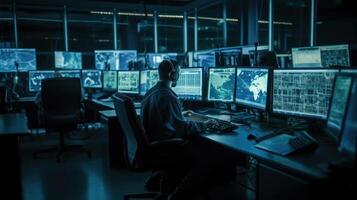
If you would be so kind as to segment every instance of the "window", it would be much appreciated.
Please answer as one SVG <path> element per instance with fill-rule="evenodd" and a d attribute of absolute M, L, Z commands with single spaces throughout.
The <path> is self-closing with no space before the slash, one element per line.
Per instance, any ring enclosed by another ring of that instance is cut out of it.
<path fill-rule="evenodd" d="M 223 10 L 223 6 L 221 2 L 220 4 L 215 4 L 210 6 L 206 8 L 204 8 L 198 11 L 198 49 L 200 50 L 218 48 L 223 47 L 224 43 L 223 40 L 223 25 L 224 25 L 222 15 Z"/>
<path fill-rule="evenodd" d="M 173 15 L 159 14 L 158 17 L 158 51 L 161 52 L 183 52 L 183 16 L 181 15 Z"/>
<path fill-rule="evenodd" d="M 226 4 L 227 12 L 227 46 L 237 46 L 241 45 L 240 39 L 241 37 L 241 23 L 242 23 L 240 19 L 242 14 L 242 2 L 240 1 L 227 1 L 227 6 Z"/>
<path fill-rule="evenodd" d="M 356 34 L 357 20 L 355 13 L 354 1 L 348 0 L 317 0 L 317 9 L 316 32 L 316 45 L 342 44 L 356 44 L 357 42 Z"/>
<path fill-rule="evenodd" d="M 14 46 L 13 41 L 14 43 L 13 32 L 13 26 L 12 9 L 10 5 L 1 5 L 0 8 L 0 48 L 9 48 Z"/>
<path fill-rule="evenodd" d="M 187 39 L 188 47 L 188 51 L 194 51 L 195 49 L 195 31 L 194 27 L 195 21 L 195 16 L 194 12 L 191 12 L 186 15 L 188 16 L 187 23 Z"/>
<path fill-rule="evenodd" d="M 274 0 L 274 23 L 273 21 L 274 28 L 274 50 L 278 53 L 286 53 L 291 52 L 291 48 L 295 47 L 308 46 L 309 44 L 310 28 L 310 4 L 310 0 Z"/>
<path fill-rule="evenodd" d="M 258 37 L 259 45 L 268 45 L 269 31 L 269 0 L 260 0 L 260 2 L 258 12 Z"/>

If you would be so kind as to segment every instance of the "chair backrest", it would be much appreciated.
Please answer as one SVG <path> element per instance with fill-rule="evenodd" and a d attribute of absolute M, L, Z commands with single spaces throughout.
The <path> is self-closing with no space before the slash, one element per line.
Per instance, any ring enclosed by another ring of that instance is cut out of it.
<path fill-rule="evenodd" d="M 48 115 L 56 115 L 77 114 L 80 112 L 81 98 L 81 84 L 79 78 L 50 78 L 42 80 L 41 87 L 41 94 L 44 112 Z"/>
<path fill-rule="evenodd" d="M 4 86 L 0 86 L 0 113 L 4 113 L 6 109 L 7 92 L 7 88 Z"/>
<path fill-rule="evenodd" d="M 115 93 L 112 97 L 114 103 L 115 109 L 119 123 L 125 136 L 124 145 L 123 143 L 125 153 L 126 161 L 129 168 L 136 169 L 144 168 L 146 163 L 145 158 L 147 158 L 147 153 L 149 149 L 149 142 L 142 124 L 136 113 L 135 109 L 134 104 L 131 98 L 125 95 L 119 93 Z"/>

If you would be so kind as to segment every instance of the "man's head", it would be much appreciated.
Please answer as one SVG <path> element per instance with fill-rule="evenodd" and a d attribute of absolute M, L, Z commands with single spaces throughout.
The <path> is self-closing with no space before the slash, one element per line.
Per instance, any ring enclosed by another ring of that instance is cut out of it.
<path fill-rule="evenodd" d="M 176 61 L 165 59 L 160 64 L 158 68 L 159 73 L 159 77 L 161 81 L 170 81 L 174 84 L 172 84 L 173 88 L 175 86 L 177 81 L 179 78 L 180 67 L 179 66 Z"/>

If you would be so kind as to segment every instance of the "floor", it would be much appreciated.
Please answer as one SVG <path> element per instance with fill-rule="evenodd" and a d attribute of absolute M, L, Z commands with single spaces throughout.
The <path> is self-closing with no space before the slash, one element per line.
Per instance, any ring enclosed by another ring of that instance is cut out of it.
<path fill-rule="evenodd" d="M 55 158 L 37 159 L 32 158 L 32 153 L 57 143 L 57 139 L 56 135 L 45 135 L 25 137 L 21 139 L 20 151 L 22 156 L 22 172 L 23 194 L 24 200 L 60 200 L 64 199 L 69 200 L 121 200 L 124 193 L 141 192 L 145 191 L 144 187 L 144 183 L 149 174 L 148 172 L 140 173 L 136 173 L 126 169 L 110 169 L 108 165 L 107 140 L 106 134 L 102 129 L 97 130 L 93 130 L 88 133 L 83 131 L 77 132 L 76 139 L 66 140 L 72 144 L 84 144 L 92 153 L 92 157 L 90 160 L 85 154 L 79 153 L 73 153 L 65 154 L 63 163 L 56 163 Z M 223 199 L 227 200 L 234 199 L 254 199 L 254 194 L 234 182 L 217 188 L 209 192 L 210 199 Z"/>

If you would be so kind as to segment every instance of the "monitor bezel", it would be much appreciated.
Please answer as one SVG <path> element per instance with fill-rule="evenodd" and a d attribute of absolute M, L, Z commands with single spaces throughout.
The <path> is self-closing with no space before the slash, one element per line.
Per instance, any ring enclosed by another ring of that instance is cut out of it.
<path fill-rule="evenodd" d="M 253 66 L 255 67 L 244 66 L 240 67 L 237 67 L 236 70 L 236 77 L 235 94 L 234 103 L 235 103 L 240 106 L 247 108 L 250 108 L 259 110 L 264 111 L 268 111 L 269 109 L 269 105 L 271 93 L 271 85 L 272 69 L 269 67 L 261 67 Z M 268 71 L 267 88 L 267 97 L 266 102 L 264 107 L 260 107 L 252 104 L 240 102 L 237 99 L 237 82 L 238 70 L 241 69 L 265 69 Z"/>
<path fill-rule="evenodd" d="M 103 86 L 103 75 L 102 71 L 104 70 L 92 69 L 84 69 L 82 70 L 81 71 L 81 79 L 82 87 L 88 89 L 101 89 Z M 101 86 L 95 87 L 86 87 L 83 81 L 84 81 L 83 78 L 83 73 L 88 72 L 90 71 L 98 71 L 100 72 Z"/>
<path fill-rule="evenodd" d="M 141 74 L 140 70 L 116 70 L 117 72 L 117 92 L 124 94 L 131 95 L 135 95 L 139 96 L 140 94 L 140 86 L 141 78 Z M 137 72 L 139 73 L 138 86 L 138 92 L 134 92 L 120 91 L 119 90 L 118 83 L 119 85 L 119 73 L 122 72 Z"/>
<path fill-rule="evenodd" d="M 346 116 L 346 114 L 350 100 L 351 92 L 353 87 L 354 81 L 354 80 L 357 76 L 355 76 L 352 74 L 346 73 L 342 73 L 340 72 L 335 76 L 333 88 L 333 92 L 330 98 L 330 100 L 328 112 L 325 125 L 325 131 L 329 137 L 333 139 L 335 142 L 340 143 L 342 133 L 344 128 Z M 344 115 L 342 119 L 341 125 L 341 129 L 339 132 L 337 137 L 336 138 L 334 133 L 338 130 L 331 129 L 329 126 L 328 128 L 328 121 L 331 110 L 331 103 L 333 99 L 333 94 L 335 89 L 336 81 L 337 77 L 350 77 L 351 79 L 351 84 L 349 88 L 347 100 L 345 109 L 344 110 Z"/>
<path fill-rule="evenodd" d="M 53 56 L 54 54 L 54 65 L 53 65 L 55 70 L 83 70 L 83 57 L 82 52 L 74 51 L 54 51 Z M 79 53 L 81 58 L 81 65 L 80 69 L 72 68 L 68 68 L 58 67 L 56 64 L 56 53 L 59 53 L 57 52 L 73 53 Z M 84 70 L 86 70 L 85 68 Z"/>
<path fill-rule="evenodd" d="M 208 71 L 206 86 L 207 84 L 207 90 L 206 95 L 207 93 L 207 99 L 205 99 L 209 102 L 213 102 L 230 103 L 234 103 L 235 97 L 236 87 L 235 89 L 236 85 L 236 75 L 237 67 L 208 67 L 207 70 L 208 68 L 207 73 Z M 209 79 L 210 81 L 210 73 L 211 69 L 234 69 L 234 78 L 233 99 L 228 101 L 216 100 L 210 100 L 209 95 L 210 83 Z"/>
<path fill-rule="evenodd" d="M 117 90 L 118 83 L 115 84 L 115 88 L 106 88 L 104 82 L 104 73 L 107 72 L 115 72 L 116 79 L 117 81 L 115 82 L 118 82 L 118 75 L 117 71 L 119 70 L 101 70 L 102 72 L 102 91 L 109 92 L 116 92 Z"/>
<path fill-rule="evenodd" d="M 39 90 L 31 90 L 31 81 L 30 74 L 34 72 L 44 72 L 53 73 L 54 75 L 55 71 L 56 70 L 32 70 L 28 71 L 28 92 L 31 93 L 35 93 L 41 91 Z"/>
<path fill-rule="evenodd" d="M 272 70 L 271 81 L 271 91 L 270 112 L 275 115 L 282 116 L 294 117 L 299 118 L 306 119 L 317 120 L 326 121 L 327 119 L 327 115 L 326 113 L 326 117 L 316 116 L 318 115 L 299 114 L 290 112 L 280 112 L 274 111 L 274 72 L 278 70 L 281 71 L 295 71 L 314 70 L 334 71 L 336 71 L 335 77 L 339 72 L 338 68 L 278 68 Z M 331 98 L 330 96 L 329 100 Z"/>
<path fill-rule="evenodd" d="M 178 93 L 177 95 L 175 91 L 175 93 L 178 97 L 179 99 L 187 101 L 203 101 L 204 99 L 204 87 L 205 83 L 204 76 L 204 67 L 183 67 L 185 68 L 180 68 L 180 70 L 185 69 L 200 69 L 201 71 L 201 83 L 202 81 L 201 90 L 201 94 L 200 98 L 194 99 L 187 98 L 181 97 Z"/>

